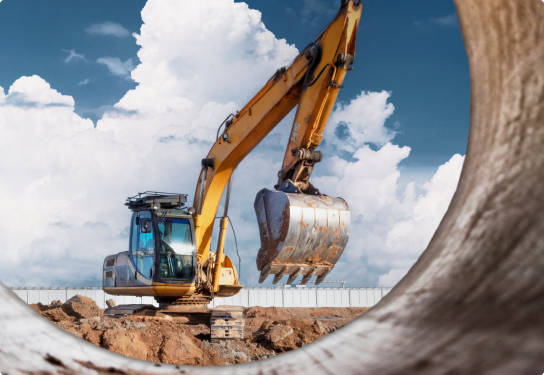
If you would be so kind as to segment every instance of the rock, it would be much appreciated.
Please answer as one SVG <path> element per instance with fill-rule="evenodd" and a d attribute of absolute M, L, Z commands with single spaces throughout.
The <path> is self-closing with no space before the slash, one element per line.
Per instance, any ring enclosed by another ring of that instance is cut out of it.
<path fill-rule="evenodd" d="M 233 351 L 232 354 L 234 358 L 234 363 L 246 363 L 251 361 L 251 359 L 249 356 L 242 352 L 239 352 Z"/>
<path fill-rule="evenodd" d="M 54 300 L 48 305 L 43 305 L 40 301 L 36 304 L 29 304 L 29 306 L 38 312 L 43 311 L 47 311 L 53 309 L 59 308 L 62 306 L 62 302 L 59 300 Z"/>
<path fill-rule="evenodd" d="M 135 332 L 129 332 L 119 329 L 108 329 L 103 335 L 103 347 L 119 354 L 143 360 L 147 360 L 147 347 L 141 340 L 139 335 Z"/>
<path fill-rule="evenodd" d="M 316 332 L 316 333 L 324 335 L 327 333 L 327 329 L 326 328 L 321 321 L 320 321 L 316 319 L 314 322 L 314 323 L 313 327 Z"/>
<path fill-rule="evenodd" d="M 79 295 L 75 295 L 62 305 L 62 309 L 66 314 L 74 317 L 80 319 L 98 317 L 102 317 L 102 312 L 97 305 L 91 298 Z"/>
<path fill-rule="evenodd" d="M 116 307 L 116 302 L 112 299 L 108 299 L 107 301 L 106 299 L 106 304 L 108 308 L 111 308 Z"/>
<path fill-rule="evenodd" d="M 60 300 L 53 300 L 49 306 L 50 309 L 57 308 L 63 307 L 62 306 L 63 303 Z"/>
<path fill-rule="evenodd" d="M 277 341 L 282 340 L 293 333 L 293 329 L 289 326 L 278 324 L 269 328 L 268 332 L 265 334 L 265 338 L 272 343 L 276 343 Z"/>
<path fill-rule="evenodd" d="M 102 332 L 94 330 L 90 331 L 84 335 L 84 339 L 91 343 L 95 345 L 100 346 L 102 339 Z"/>
<path fill-rule="evenodd" d="M 56 309 L 52 309 L 44 311 L 40 311 L 40 314 L 49 320 L 53 322 L 75 322 L 75 318 L 68 315 L 61 309 L 59 308 L 54 308 Z"/>
<path fill-rule="evenodd" d="M 81 335 L 81 337 L 83 337 L 92 330 L 91 326 L 87 323 L 84 323 L 79 326 L 78 331 Z"/>
<path fill-rule="evenodd" d="M 183 333 L 169 336 L 163 342 L 159 352 L 159 357 L 161 362 L 171 364 L 194 365 L 199 365 L 203 355 L 203 351 L 188 337 Z"/>
<path fill-rule="evenodd" d="M 133 328 L 142 329 L 147 327 L 146 324 L 134 322 L 127 321 L 126 320 L 125 325 Z"/>

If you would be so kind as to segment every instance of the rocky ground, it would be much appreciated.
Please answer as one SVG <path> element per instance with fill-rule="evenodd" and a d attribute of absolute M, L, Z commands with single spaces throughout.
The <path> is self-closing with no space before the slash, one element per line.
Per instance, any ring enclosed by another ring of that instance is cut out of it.
<path fill-rule="evenodd" d="M 176 322 L 169 317 L 163 318 L 135 316 L 120 318 L 105 317 L 94 301 L 87 297 L 77 295 L 64 303 L 55 300 L 51 305 L 31 305 L 36 311 L 59 327 L 93 344 L 127 356 L 150 361 L 174 364 L 205 366 L 224 365 L 249 362 L 269 358 L 304 346 L 343 326 L 365 312 L 367 308 L 272 308 L 254 307 L 245 310 L 246 319 L 245 323 L 244 340 L 232 340 L 210 341 L 210 328 L 205 325 L 188 325 Z"/>

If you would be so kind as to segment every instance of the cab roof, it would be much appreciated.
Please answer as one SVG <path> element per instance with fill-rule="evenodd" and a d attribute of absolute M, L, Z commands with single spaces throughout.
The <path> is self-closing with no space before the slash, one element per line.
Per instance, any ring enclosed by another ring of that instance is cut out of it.
<path fill-rule="evenodd" d="M 187 194 L 167 193 L 162 192 L 146 191 L 147 192 L 139 193 L 132 197 L 127 198 L 125 205 L 134 212 L 144 210 L 172 209 L 181 208 L 184 206 L 187 201 Z"/>

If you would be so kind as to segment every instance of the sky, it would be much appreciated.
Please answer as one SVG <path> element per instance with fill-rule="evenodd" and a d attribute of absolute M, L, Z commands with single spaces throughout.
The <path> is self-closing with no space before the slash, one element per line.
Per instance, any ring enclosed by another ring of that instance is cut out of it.
<path fill-rule="evenodd" d="M 73 1 L 4 0 L 0 2 L 0 175 L 0 194 L 5 198 L 0 224 L 0 236 L 3 240 L 0 279 L 9 286 L 100 286 L 103 257 L 127 249 L 130 213 L 123 204 L 127 196 L 146 190 L 187 193 L 191 202 L 201 161 L 211 146 L 218 126 L 227 114 L 244 106 L 277 69 L 288 64 L 335 16 L 340 0 L 261 1 L 212 0 L 205 2 L 179 0 Z M 347 76 L 330 119 L 321 149 L 326 157 L 315 169 L 311 181 L 325 194 L 346 198 L 352 215 L 351 234 L 347 248 L 328 280 L 346 280 L 349 286 L 391 286 L 400 280 L 425 248 L 447 208 L 456 187 L 464 157 L 468 134 L 470 85 L 467 59 L 453 3 L 422 0 L 417 2 L 367 0 L 364 6 L 358 34 L 355 67 Z M 256 254 L 260 245 L 253 204 L 256 192 L 274 185 L 293 117 L 292 112 L 240 165 L 234 175 L 233 193 L 229 215 L 236 231 L 242 263 L 241 280 L 244 285 L 257 286 Z M 233 235 L 227 237 L 227 254 L 235 258 Z"/>

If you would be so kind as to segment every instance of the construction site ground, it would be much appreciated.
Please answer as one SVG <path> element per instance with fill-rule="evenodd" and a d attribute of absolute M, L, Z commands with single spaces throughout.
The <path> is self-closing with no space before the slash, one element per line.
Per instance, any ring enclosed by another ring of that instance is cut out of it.
<path fill-rule="evenodd" d="M 307 345 L 340 328 L 368 310 L 368 308 L 300 308 L 252 307 L 245 310 L 244 340 L 230 340 L 210 341 L 210 327 L 203 325 L 188 325 L 177 322 L 169 317 L 130 316 L 119 318 L 106 317 L 93 300 L 87 297 L 77 295 L 64 303 L 55 300 L 51 305 L 33 304 L 31 307 L 58 327 L 67 331 L 93 344 L 123 355 L 149 361 L 172 364 L 202 366 L 216 366 L 250 362 L 272 357 Z"/>

